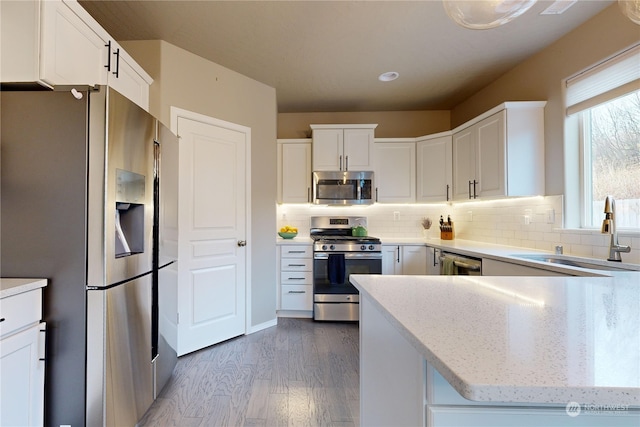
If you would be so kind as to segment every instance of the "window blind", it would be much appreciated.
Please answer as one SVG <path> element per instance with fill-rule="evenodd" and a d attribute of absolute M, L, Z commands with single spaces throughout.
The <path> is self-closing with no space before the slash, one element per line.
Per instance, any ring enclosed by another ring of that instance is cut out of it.
<path fill-rule="evenodd" d="M 566 80 L 566 100 L 567 116 L 588 109 L 626 94 L 640 89 L 640 42 L 630 48 L 611 58 L 588 69 Z"/>

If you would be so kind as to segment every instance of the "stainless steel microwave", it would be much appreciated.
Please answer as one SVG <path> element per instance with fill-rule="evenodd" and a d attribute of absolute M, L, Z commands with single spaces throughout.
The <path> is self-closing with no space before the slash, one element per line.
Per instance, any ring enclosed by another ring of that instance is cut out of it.
<path fill-rule="evenodd" d="M 373 192 L 374 194 L 374 172 L 370 171 L 317 171 L 313 173 L 313 203 L 323 205 L 365 205 L 374 203 Z"/>

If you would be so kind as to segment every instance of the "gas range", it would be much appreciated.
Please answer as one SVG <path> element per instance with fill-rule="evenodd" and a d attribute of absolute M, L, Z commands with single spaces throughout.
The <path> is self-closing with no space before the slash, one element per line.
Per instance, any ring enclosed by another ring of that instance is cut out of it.
<path fill-rule="evenodd" d="M 381 252 L 381 241 L 379 238 L 371 236 L 351 236 L 329 235 L 324 235 L 320 236 L 312 236 L 314 243 L 314 252 Z"/>
<path fill-rule="evenodd" d="M 367 217 L 335 217 L 328 216 L 324 217 L 311 217 L 311 223 L 310 236 L 314 241 L 314 252 L 381 252 L 381 239 L 371 236 L 352 236 L 352 230 L 356 227 L 364 228 L 366 232 L 367 221 Z"/>

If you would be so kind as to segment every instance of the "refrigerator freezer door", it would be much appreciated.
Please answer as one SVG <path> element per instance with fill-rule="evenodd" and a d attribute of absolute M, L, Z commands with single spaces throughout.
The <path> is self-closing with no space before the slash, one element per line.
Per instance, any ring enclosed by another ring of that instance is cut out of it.
<path fill-rule="evenodd" d="M 134 426 L 153 402 L 154 398 L 151 386 L 153 374 L 151 360 L 151 326 L 150 322 L 151 300 L 151 274 L 131 281 L 103 292 L 106 299 L 106 337 L 107 341 L 106 352 L 106 426 Z"/>

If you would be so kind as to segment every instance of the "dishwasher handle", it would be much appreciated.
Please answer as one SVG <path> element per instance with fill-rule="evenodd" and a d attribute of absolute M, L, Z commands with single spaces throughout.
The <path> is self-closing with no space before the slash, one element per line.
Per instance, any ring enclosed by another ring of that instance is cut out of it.
<path fill-rule="evenodd" d="M 464 269 L 468 271 L 480 272 L 482 265 L 480 261 L 476 261 L 466 262 L 466 260 L 462 260 L 460 259 L 454 258 L 453 263 L 454 266 Z M 442 266 L 445 258 L 452 258 L 442 254 L 439 259 Z"/>

